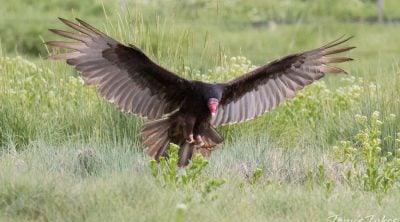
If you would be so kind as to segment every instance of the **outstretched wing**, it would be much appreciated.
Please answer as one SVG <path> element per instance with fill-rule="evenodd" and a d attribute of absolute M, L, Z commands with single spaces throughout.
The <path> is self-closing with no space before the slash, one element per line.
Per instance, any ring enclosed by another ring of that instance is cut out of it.
<path fill-rule="evenodd" d="M 327 65 L 330 63 L 338 63 L 352 60 L 351 58 L 341 57 L 328 57 L 326 56 L 348 51 L 355 47 L 333 48 L 351 39 L 349 38 L 344 39 L 340 38 L 339 39 L 319 48 L 302 53 L 290 55 L 274 61 L 230 81 L 223 85 L 223 94 L 217 114 L 211 121 L 214 126 L 237 123 L 252 119 L 274 108 L 287 99 L 294 97 L 296 92 L 324 76 L 328 73 L 346 73 L 342 69 Z"/>
<path fill-rule="evenodd" d="M 96 85 L 100 93 L 103 97 L 117 106 L 123 111 L 130 112 L 149 119 L 157 119 L 168 113 L 172 112 L 179 107 L 186 96 L 191 93 L 190 81 L 186 80 L 163 68 L 152 61 L 139 49 L 133 45 L 127 46 L 120 43 L 81 20 L 77 19 L 79 24 L 60 18 L 61 21 L 73 29 L 80 32 L 79 34 L 59 30 L 51 29 L 49 30 L 63 37 L 79 41 L 77 42 L 71 42 L 51 41 L 46 43 L 47 45 L 62 48 L 71 49 L 74 51 L 66 53 L 53 55 L 49 58 L 59 60 L 66 60 L 68 64 L 75 67 L 83 76 L 86 84 L 92 85 Z"/>

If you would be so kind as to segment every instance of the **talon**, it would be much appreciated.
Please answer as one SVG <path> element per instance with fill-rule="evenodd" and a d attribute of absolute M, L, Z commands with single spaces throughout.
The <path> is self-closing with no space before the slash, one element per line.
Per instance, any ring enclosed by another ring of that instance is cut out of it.
<path fill-rule="evenodd" d="M 195 143 L 195 141 L 193 135 L 194 134 L 190 134 L 189 136 L 189 140 L 186 140 L 187 143 L 191 144 Z"/>
<path fill-rule="evenodd" d="M 197 135 L 196 139 L 197 141 L 199 146 L 201 147 L 205 146 L 205 143 L 202 137 L 203 136 Z"/>
<path fill-rule="evenodd" d="M 211 151 L 213 151 L 215 146 L 217 145 L 208 145 L 210 146 L 205 146 L 201 147 L 201 148 Z"/>

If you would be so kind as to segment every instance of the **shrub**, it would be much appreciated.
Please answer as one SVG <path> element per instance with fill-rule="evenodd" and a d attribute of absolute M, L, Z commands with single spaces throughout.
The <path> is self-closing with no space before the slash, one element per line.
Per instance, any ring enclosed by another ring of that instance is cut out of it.
<path fill-rule="evenodd" d="M 355 116 L 357 122 L 362 127 L 352 140 L 341 141 L 339 145 L 334 147 L 335 156 L 345 168 L 344 175 L 345 180 L 350 187 L 354 189 L 360 189 L 366 191 L 370 191 L 387 193 L 392 187 L 399 184 L 400 180 L 400 151 L 398 148 L 400 134 L 398 133 L 395 139 L 390 136 L 385 136 L 383 140 L 395 140 L 397 150 L 394 155 L 391 151 L 383 151 L 392 149 L 382 149 L 382 126 L 384 121 L 380 119 L 380 112 L 374 111 L 370 118 L 360 115 Z M 391 121 L 396 116 L 392 113 L 385 121 Z"/>
<path fill-rule="evenodd" d="M 182 191 L 189 190 L 193 189 L 200 192 L 202 200 L 214 199 L 217 197 L 211 195 L 213 191 L 218 189 L 226 182 L 225 179 L 213 178 L 207 178 L 202 175 L 206 166 L 208 165 L 208 161 L 200 154 L 195 154 L 195 155 L 190 162 L 189 165 L 184 168 L 180 168 L 178 165 L 179 155 L 178 156 L 179 146 L 171 143 L 168 152 L 169 158 L 161 157 L 158 166 L 155 160 L 150 160 L 150 165 L 152 174 L 158 183 L 163 187 L 171 187 Z M 186 199 L 191 200 L 193 196 L 192 190 L 185 194 L 187 195 Z"/>

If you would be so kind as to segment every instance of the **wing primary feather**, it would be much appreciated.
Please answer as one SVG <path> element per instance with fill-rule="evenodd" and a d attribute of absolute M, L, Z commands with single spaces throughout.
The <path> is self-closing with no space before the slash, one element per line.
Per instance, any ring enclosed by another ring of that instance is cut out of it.
<path fill-rule="evenodd" d="M 77 58 L 83 55 L 81 52 L 75 51 L 73 52 L 71 52 L 59 54 L 55 54 L 48 57 L 49 59 L 56 60 L 65 60 L 75 58 Z"/>
<path fill-rule="evenodd" d="M 87 47 L 84 43 L 78 42 L 68 42 L 54 41 L 50 41 L 45 43 L 47 45 L 60 48 L 66 48 L 75 50 L 80 51 L 85 48 Z"/>
<path fill-rule="evenodd" d="M 101 36 L 105 37 L 106 35 L 104 33 L 90 25 L 84 21 L 78 18 L 75 19 L 83 26 L 95 33 Z"/>
<path fill-rule="evenodd" d="M 340 74 L 341 73 L 347 74 L 347 72 L 346 72 L 342 69 L 339 68 L 326 65 L 323 65 L 319 67 L 319 69 L 321 72 L 328 73 Z"/>
<path fill-rule="evenodd" d="M 323 50 L 322 53 L 323 56 L 327 55 L 336 54 L 352 50 L 353 49 L 357 47 L 346 47 L 344 48 L 337 49 L 327 50 Z"/>
<path fill-rule="evenodd" d="M 95 33 L 94 33 L 86 28 L 78 25 L 70 21 L 63 18 L 60 18 L 59 16 L 60 21 L 61 21 L 68 26 L 74 29 L 91 37 L 96 37 L 99 36 Z"/>
<path fill-rule="evenodd" d="M 90 38 L 86 36 L 73 33 L 65 31 L 53 29 L 50 29 L 48 30 L 58 35 L 72 39 L 80 41 L 85 43 L 91 41 L 91 39 Z"/>
<path fill-rule="evenodd" d="M 111 64 L 102 58 L 88 58 L 86 59 L 79 58 L 75 59 L 69 59 L 68 64 L 79 67 L 98 67 L 111 66 Z"/>
<path fill-rule="evenodd" d="M 342 57 L 322 57 L 318 60 L 321 62 L 326 64 L 329 63 L 341 63 L 350 61 L 354 60 L 352 58 Z"/>
<path fill-rule="evenodd" d="M 353 38 L 353 36 L 348 37 L 343 39 L 344 35 L 342 36 L 336 40 L 322 47 L 323 48 L 325 49 L 334 47 L 348 41 L 349 40 Z"/>

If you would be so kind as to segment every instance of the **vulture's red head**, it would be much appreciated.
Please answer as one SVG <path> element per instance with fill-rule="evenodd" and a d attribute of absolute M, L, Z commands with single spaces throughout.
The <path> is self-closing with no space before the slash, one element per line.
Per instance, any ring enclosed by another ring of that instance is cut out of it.
<path fill-rule="evenodd" d="M 216 113 L 218 109 L 219 101 L 218 99 L 214 98 L 210 98 L 208 101 L 208 107 L 212 116 L 214 116 Z"/>

